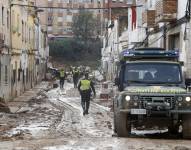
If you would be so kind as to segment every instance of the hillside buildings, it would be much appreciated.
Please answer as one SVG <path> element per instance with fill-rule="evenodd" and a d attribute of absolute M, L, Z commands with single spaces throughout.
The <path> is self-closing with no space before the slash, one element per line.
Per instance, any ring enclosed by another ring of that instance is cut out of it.
<path fill-rule="evenodd" d="M 73 16 L 75 16 L 79 14 L 79 8 L 83 9 L 84 8 L 94 13 L 95 17 L 97 17 L 102 23 L 104 20 L 104 10 L 102 9 L 94 9 L 97 8 L 103 8 L 104 6 L 104 0 L 48 0 L 48 2 L 47 6 L 49 7 L 48 12 L 48 33 L 50 37 L 55 37 L 60 38 L 67 37 L 71 37 L 73 36 L 72 29 Z M 61 7 L 64 9 L 50 9 L 53 7 Z"/>

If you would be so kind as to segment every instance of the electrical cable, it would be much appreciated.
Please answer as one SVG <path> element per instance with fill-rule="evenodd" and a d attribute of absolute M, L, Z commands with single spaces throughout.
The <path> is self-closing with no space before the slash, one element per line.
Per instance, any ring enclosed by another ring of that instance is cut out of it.
<path fill-rule="evenodd" d="M 55 7 L 50 6 L 52 7 L 48 6 L 38 6 L 30 5 L 18 4 L 14 3 L 12 4 L 11 5 L 11 6 L 15 6 L 26 7 L 38 9 L 58 9 L 73 10 L 95 10 L 93 9 L 97 10 L 101 9 L 106 10 L 108 10 L 108 7 L 87 7 L 89 8 L 81 7 L 76 8 L 72 7 L 74 8 L 70 7 L 57 7 L 53 6 Z M 132 6 L 118 7 L 112 7 L 112 9 L 124 9 L 134 7 L 142 7 L 142 5 L 135 5 L 137 6 Z"/>
<path fill-rule="evenodd" d="M 149 46 L 150 46 L 158 41 L 163 37 L 164 37 L 164 34 L 162 35 L 161 36 L 150 43 L 149 42 Z"/>

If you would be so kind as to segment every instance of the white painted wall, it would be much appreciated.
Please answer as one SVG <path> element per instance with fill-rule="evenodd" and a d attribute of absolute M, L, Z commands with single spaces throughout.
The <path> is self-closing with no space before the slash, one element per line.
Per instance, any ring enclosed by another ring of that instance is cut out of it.
<path fill-rule="evenodd" d="M 187 0 L 178 0 L 178 6 L 177 15 L 177 19 L 179 19 L 185 15 L 186 6 L 187 4 Z"/>
<path fill-rule="evenodd" d="M 142 13 L 144 9 L 145 8 L 139 7 L 137 7 L 136 10 L 137 17 L 136 18 L 136 28 L 134 29 L 132 29 L 132 10 L 130 7 L 128 10 L 128 23 L 129 21 L 128 28 L 128 48 L 130 48 L 134 47 L 135 44 L 133 43 L 141 42 L 145 39 L 146 35 L 145 28 L 142 27 Z"/>

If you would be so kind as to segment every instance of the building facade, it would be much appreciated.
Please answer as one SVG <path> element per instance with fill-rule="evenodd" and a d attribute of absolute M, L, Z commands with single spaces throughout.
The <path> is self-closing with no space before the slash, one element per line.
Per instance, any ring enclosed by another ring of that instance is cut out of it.
<path fill-rule="evenodd" d="M 1 71 L 0 78 L 0 87 L 1 89 L 0 96 L 7 100 L 10 100 L 22 94 L 24 91 L 34 87 L 34 85 L 41 81 L 42 78 L 38 79 L 37 75 L 39 71 L 35 68 L 39 68 L 39 70 L 45 70 L 46 65 L 48 57 L 48 53 L 47 32 L 42 29 L 38 20 L 38 11 L 35 6 L 36 6 L 35 0 L 24 0 L 26 1 L 15 0 L 9 1 L 5 0 L 1 0 L 0 5 L 1 9 L 0 14 L 2 16 L 0 28 L 1 28 L 0 35 L 1 40 L 0 55 L 0 73 Z M 41 68 L 37 67 L 39 65 L 38 62 L 44 63 Z M 45 73 L 45 71 L 40 72 L 42 77 Z M 39 55 L 43 57 L 39 57 L 37 62 L 37 58 Z M 27 7 L 29 5 L 35 7 Z M 21 5 L 27 5 L 24 7 Z M 37 41 L 36 37 L 39 37 Z M 38 46 L 42 44 L 44 46 Z"/>
<path fill-rule="evenodd" d="M 131 49 L 131 48 L 150 47 L 159 47 L 167 49 L 175 49 L 179 50 L 180 54 L 180 61 L 184 61 L 184 65 L 183 69 L 185 73 L 186 78 L 191 78 L 191 55 L 190 51 L 191 41 L 191 26 L 190 17 L 191 11 L 190 13 L 191 7 L 190 0 L 132 0 L 127 2 L 131 5 L 128 9 L 128 23 L 125 30 L 123 31 L 121 35 L 118 35 L 118 47 L 114 50 L 119 52 L 126 48 Z M 109 72 L 105 69 L 109 74 L 116 74 L 116 72 Z M 107 46 L 111 47 L 112 45 Z"/>
<path fill-rule="evenodd" d="M 10 5 L 9 1 L 5 0 L 1 0 L 0 3 L 0 24 L 0 97 L 7 99 L 8 98 L 11 96 L 11 58 L 10 35 Z"/>
<path fill-rule="evenodd" d="M 48 11 L 48 19 L 47 17 L 48 23 L 48 33 L 50 37 L 55 37 L 59 38 L 66 37 L 72 37 L 73 35 L 72 28 L 73 16 L 79 15 L 79 8 L 84 9 L 82 8 L 87 9 L 92 12 L 93 12 L 94 16 L 98 18 L 101 21 L 99 22 L 104 22 L 104 16 L 105 10 L 103 9 L 96 9 L 99 8 L 104 8 L 105 4 L 105 0 L 48 0 L 48 4 L 47 4 L 49 8 Z M 60 7 L 64 9 L 50 9 L 53 7 Z M 102 29 L 101 32 L 103 32 L 104 27 L 102 24 L 101 29 Z"/>

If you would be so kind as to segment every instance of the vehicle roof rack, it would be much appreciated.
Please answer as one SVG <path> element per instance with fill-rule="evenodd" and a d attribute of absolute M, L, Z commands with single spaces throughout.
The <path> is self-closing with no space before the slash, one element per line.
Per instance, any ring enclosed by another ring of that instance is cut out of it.
<path fill-rule="evenodd" d="M 178 61 L 179 55 L 179 51 L 177 50 L 167 50 L 159 48 L 141 48 L 139 49 L 127 49 L 121 52 L 120 56 L 120 60 L 122 61 L 133 60 L 137 60 L 139 59 L 144 60 L 148 59 L 146 60 L 165 60 Z"/>
<path fill-rule="evenodd" d="M 164 50 L 162 51 L 166 50 L 164 48 L 154 47 L 150 47 L 146 48 L 137 48 L 134 50 L 148 50 L 153 51 Z"/>

